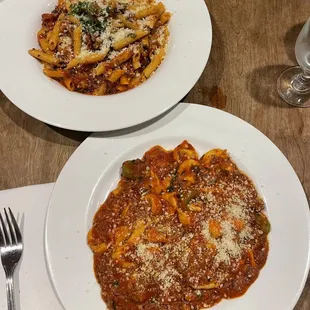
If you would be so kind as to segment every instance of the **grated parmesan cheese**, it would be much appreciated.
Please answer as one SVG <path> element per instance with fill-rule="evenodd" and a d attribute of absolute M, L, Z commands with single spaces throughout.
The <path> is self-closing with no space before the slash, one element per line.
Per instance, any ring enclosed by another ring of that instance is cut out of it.
<path fill-rule="evenodd" d="M 240 246 L 234 241 L 235 237 L 235 232 L 231 225 L 228 221 L 223 221 L 225 222 L 221 222 L 222 232 L 222 237 L 217 239 L 213 238 L 210 234 L 209 223 L 204 221 L 203 226 L 202 235 L 211 243 L 215 245 L 217 252 L 215 256 L 215 260 L 217 264 L 223 262 L 226 264 L 230 263 L 231 258 L 240 258 L 241 250 Z"/>
<path fill-rule="evenodd" d="M 242 203 L 242 201 L 238 204 L 233 203 L 227 206 L 226 205 L 226 210 L 228 211 L 231 216 L 237 219 L 243 220 L 247 220 L 248 218 L 248 214 L 247 216 L 246 209 L 241 205 Z"/>
<path fill-rule="evenodd" d="M 116 57 L 122 53 L 129 48 L 126 47 L 118 51 L 111 51 L 108 56 L 108 59 L 111 60 Z"/>
<path fill-rule="evenodd" d="M 139 28 L 146 30 L 149 30 L 149 28 L 152 28 L 154 24 L 153 19 L 153 17 L 152 16 L 148 16 L 146 17 L 145 17 L 139 20 L 137 20 L 137 25 L 138 23 Z"/>
<path fill-rule="evenodd" d="M 157 38 L 158 43 L 162 46 L 166 44 L 166 28 L 164 27 L 160 27 L 158 30 L 158 40 Z"/>
<path fill-rule="evenodd" d="M 119 28 L 119 30 L 112 34 L 112 41 L 115 42 L 120 40 L 131 34 L 134 34 L 135 32 L 134 30 L 127 28 Z"/>
<path fill-rule="evenodd" d="M 101 33 L 99 40 L 101 41 L 101 50 L 105 50 L 110 48 L 112 43 L 110 38 L 113 30 L 113 28 L 111 24 L 111 22 L 108 22 L 106 26 L 105 32 Z"/>
<path fill-rule="evenodd" d="M 171 286 L 175 284 L 175 278 L 181 277 L 178 271 L 174 268 L 171 266 L 170 266 L 168 267 L 160 273 L 158 278 L 161 283 L 160 287 L 162 290 L 166 290 L 170 288 Z"/>
<path fill-rule="evenodd" d="M 71 37 L 66 36 L 62 36 L 61 38 L 60 36 L 60 41 L 61 47 L 65 49 L 69 47 L 71 44 L 72 46 L 72 41 Z"/>
<path fill-rule="evenodd" d="M 137 257 L 142 261 L 142 265 L 137 276 L 141 283 L 147 280 L 154 280 L 164 292 L 172 286 L 179 288 L 181 287 L 180 281 L 182 276 L 175 267 L 170 265 L 170 257 L 173 256 L 178 257 L 180 265 L 185 271 L 187 267 L 189 258 L 189 244 L 194 235 L 195 234 L 189 233 L 173 244 L 166 244 L 159 247 L 158 244 L 152 243 L 141 243 L 137 245 L 136 252 Z M 161 252 L 157 252 L 155 257 L 152 251 L 156 250 L 157 249 Z"/>

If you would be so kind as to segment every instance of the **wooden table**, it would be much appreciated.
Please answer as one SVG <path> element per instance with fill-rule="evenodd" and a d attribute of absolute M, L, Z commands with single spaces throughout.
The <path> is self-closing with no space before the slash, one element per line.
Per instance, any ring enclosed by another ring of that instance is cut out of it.
<path fill-rule="evenodd" d="M 209 62 L 202 76 L 196 85 L 183 101 L 207 105 L 214 105 L 247 121 L 267 135 L 280 149 L 292 164 L 300 179 L 308 196 L 310 196 L 310 109 L 291 108 L 277 96 L 276 81 L 281 72 L 289 66 L 296 64 L 294 53 L 294 44 L 302 25 L 310 14 L 310 6 L 306 0 L 219 0 L 206 0 L 211 14 L 213 29 L 213 43 Z M 57 129 L 42 123 L 28 116 L 17 108 L 0 92 L 0 189 L 4 189 L 33 184 L 55 181 L 60 171 L 72 153 L 89 134 Z M 310 310 L 310 279 L 295 309 Z"/>

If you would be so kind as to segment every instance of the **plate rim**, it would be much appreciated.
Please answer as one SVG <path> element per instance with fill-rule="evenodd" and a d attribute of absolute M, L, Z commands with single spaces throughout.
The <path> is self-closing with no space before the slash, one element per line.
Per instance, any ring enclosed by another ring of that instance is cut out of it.
<path fill-rule="evenodd" d="M 269 142 L 276 150 L 282 157 L 285 161 L 287 166 L 291 171 L 302 191 L 301 192 L 303 195 L 303 200 L 305 200 L 308 206 L 309 204 L 307 197 L 303 187 L 295 171 L 292 166 L 288 160 L 277 146 L 266 136 L 259 130 L 252 125 L 246 122 L 240 118 L 236 116 L 225 111 L 218 110 L 214 108 L 198 105 L 197 104 L 179 103 L 177 107 L 183 107 L 187 106 L 185 109 L 189 106 L 193 107 L 194 106 L 200 108 L 216 110 L 222 113 L 229 115 L 229 117 L 237 119 L 243 123 L 244 123 L 256 130 L 260 135 L 264 136 Z M 58 291 L 57 291 L 53 277 L 51 268 L 51 264 L 48 258 L 48 244 L 47 235 L 48 227 L 47 225 L 48 221 L 49 211 L 52 207 L 52 202 L 53 196 L 56 190 L 56 186 L 55 185 L 51 194 L 46 215 L 45 227 L 44 232 L 44 247 L 46 262 L 48 273 L 54 288 L 57 296 L 64 308 L 64 305 Z M 307 256 L 307 262 L 305 268 L 303 272 L 303 276 L 302 280 L 299 285 L 299 290 L 295 292 L 294 299 L 292 299 L 288 309 L 293 309 L 299 300 L 304 288 L 309 274 L 310 262 L 310 247 L 308 243 Z M 78 152 L 82 145 L 88 143 L 89 139 L 100 138 L 105 138 L 110 139 L 110 136 L 105 137 L 103 133 L 94 133 L 91 137 L 86 139 L 75 151 L 74 154 Z M 112 135 L 112 140 L 114 136 L 115 137 L 122 137 L 122 131 L 124 132 L 125 138 L 132 138 L 129 132 L 129 137 L 127 137 L 126 130 L 122 130 L 120 133 L 120 135 Z M 61 178 L 63 171 L 69 162 L 70 158 L 59 175 L 55 184 L 56 185 L 59 178 Z M 303 211 L 307 212 L 307 217 L 308 223 L 310 222 L 310 212 L 308 208 Z M 310 228 L 310 223 L 307 227 L 308 232 L 307 236 L 309 242 Z M 148 132 L 144 133 L 143 132 L 141 136 L 148 135 Z M 148 127 L 142 127 L 141 132 L 142 131 Z M 141 131 L 140 129 L 137 131 L 132 131 L 133 133 Z M 175 107 L 171 110 L 179 109 Z M 142 143 L 146 143 L 145 139 Z M 137 145 L 141 144 L 141 141 L 137 144 Z M 159 140 L 159 137 L 155 138 Z M 95 185 L 94 189 L 97 187 Z M 156 131 L 157 129 L 153 130 Z"/>

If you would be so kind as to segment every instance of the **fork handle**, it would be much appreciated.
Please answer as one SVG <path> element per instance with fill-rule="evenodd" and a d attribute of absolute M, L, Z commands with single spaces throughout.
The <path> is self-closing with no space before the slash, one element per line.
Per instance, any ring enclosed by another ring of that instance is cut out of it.
<path fill-rule="evenodd" d="M 14 288 L 13 275 L 11 275 L 7 277 L 6 285 L 7 299 L 8 310 L 14 310 L 16 309 L 15 306 L 14 292 Z"/>

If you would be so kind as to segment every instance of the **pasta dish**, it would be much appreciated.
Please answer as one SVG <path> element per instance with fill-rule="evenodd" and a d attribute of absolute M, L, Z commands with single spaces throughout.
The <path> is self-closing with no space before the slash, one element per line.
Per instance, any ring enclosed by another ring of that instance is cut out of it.
<path fill-rule="evenodd" d="M 101 287 L 102 297 L 109 309 L 126 310 L 144 309 L 153 310 L 197 310 L 210 307 L 224 299 L 229 299 L 241 296 L 257 278 L 266 261 L 269 249 L 268 240 L 270 225 L 264 211 L 265 207 L 252 182 L 236 165 L 231 159 L 226 150 L 212 149 L 200 158 L 192 145 L 185 140 L 173 150 L 168 151 L 157 145 L 146 152 L 142 159 L 129 160 L 123 163 L 121 177 L 117 187 L 111 192 L 94 217 L 93 225 L 88 234 L 88 243 L 94 254 L 94 270 L 97 280 Z"/>
<path fill-rule="evenodd" d="M 171 14 L 167 12 L 163 3 L 157 3 L 153 0 L 59 0 L 58 4 L 53 11 L 42 15 L 42 26 L 37 35 L 40 49 L 29 49 L 29 54 L 42 62 L 44 74 L 56 80 L 65 86 L 68 90 L 93 95 L 105 95 L 123 92 L 133 88 L 148 79 L 158 67 L 165 56 L 169 36 L 168 25 Z"/>

